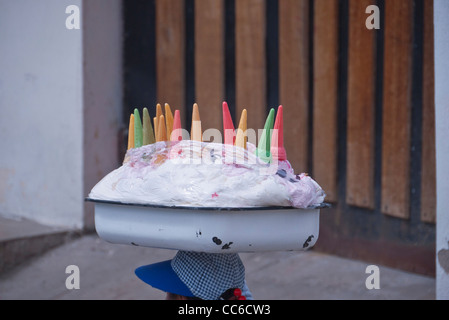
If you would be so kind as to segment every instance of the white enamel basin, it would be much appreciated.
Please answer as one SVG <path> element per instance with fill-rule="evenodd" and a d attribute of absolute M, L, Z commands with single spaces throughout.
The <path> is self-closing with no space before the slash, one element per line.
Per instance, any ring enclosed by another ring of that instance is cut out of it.
<path fill-rule="evenodd" d="M 99 237 L 111 243 L 180 250 L 216 253 L 300 250 L 310 249 L 316 242 L 319 234 L 319 221 L 320 207 L 304 209 L 275 207 L 251 208 L 211 208 L 171 207 L 133 204 L 125 204 L 114 202 L 86 199 L 95 203 L 95 226 Z M 320 208 L 328 206 L 324 204 Z"/>

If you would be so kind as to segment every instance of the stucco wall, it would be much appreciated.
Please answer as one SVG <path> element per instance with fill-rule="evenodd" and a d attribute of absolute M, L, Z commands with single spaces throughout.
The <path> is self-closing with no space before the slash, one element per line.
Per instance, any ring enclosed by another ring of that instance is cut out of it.
<path fill-rule="evenodd" d="M 437 286 L 436 291 L 438 299 L 449 299 L 449 58 L 449 21 L 448 17 L 449 11 L 449 1 L 445 0 L 435 0 L 434 5 L 435 41 L 435 106 L 436 154 L 437 192 L 437 228 L 436 251 L 437 259 L 436 268 Z"/>
<path fill-rule="evenodd" d="M 47 0 L 43 1 L 27 0 L 1 0 L 0 5 L 0 173 L 0 215 L 28 218 L 45 224 L 78 227 L 82 226 L 82 130 L 83 126 L 82 119 L 83 104 L 82 95 L 82 32 L 67 29 L 65 23 L 67 15 L 64 10 L 72 3 L 82 9 L 81 0 Z"/>
<path fill-rule="evenodd" d="M 84 74 L 84 193 L 86 197 L 95 184 L 108 173 L 118 167 L 123 159 L 118 158 L 120 151 L 119 137 L 122 114 L 122 97 L 123 93 L 122 72 L 122 40 L 123 34 L 122 29 L 121 0 L 84 0 L 83 5 L 83 30 Z M 84 223 L 86 228 L 94 229 L 94 216 L 93 203 L 85 203 L 85 212 Z"/>
<path fill-rule="evenodd" d="M 121 0 L 0 0 L 0 216 L 30 219 L 47 225 L 80 228 L 93 224 L 91 208 L 83 202 L 92 184 L 117 165 L 117 143 L 122 101 L 121 60 Z M 70 14 L 65 11 L 70 4 L 80 8 L 80 29 L 67 29 L 66 21 Z"/>

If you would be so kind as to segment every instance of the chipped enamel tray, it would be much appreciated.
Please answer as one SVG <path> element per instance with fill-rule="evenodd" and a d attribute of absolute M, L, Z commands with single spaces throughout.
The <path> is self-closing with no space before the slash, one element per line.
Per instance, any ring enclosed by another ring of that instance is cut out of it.
<path fill-rule="evenodd" d="M 310 249 L 316 243 L 319 233 L 319 219 L 320 209 L 330 206 L 325 203 L 317 207 L 302 209 L 287 207 L 226 208 L 169 207 L 165 206 L 130 204 L 90 199 L 85 199 L 95 203 L 95 227 L 99 237 L 111 243 L 180 250 L 216 253 L 300 250 Z"/>

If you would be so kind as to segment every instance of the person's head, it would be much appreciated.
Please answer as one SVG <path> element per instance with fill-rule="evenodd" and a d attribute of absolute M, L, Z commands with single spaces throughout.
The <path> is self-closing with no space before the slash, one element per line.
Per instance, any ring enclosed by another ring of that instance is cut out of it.
<path fill-rule="evenodd" d="M 241 290 L 244 285 L 244 266 L 237 254 L 219 254 L 179 251 L 172 260 L 165 261 L 141 267 L 135 270 L 136 275 L 144 282 L 154 287 L 167 293 L 167 299 L 202 299 L 206 300 L 231 299 L 237 299 L 241 294 Z"/>

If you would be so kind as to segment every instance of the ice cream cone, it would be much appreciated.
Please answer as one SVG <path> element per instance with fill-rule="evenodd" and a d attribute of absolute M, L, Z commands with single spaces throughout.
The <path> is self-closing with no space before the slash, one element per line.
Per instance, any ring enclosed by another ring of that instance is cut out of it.
<path fill-rule="evenodd" d="M 132 114 L 131 113 L 130 118 L 128 134 L 128 150 L 134 148 L 134 115 Z"/>
<path fill-rule="evenodd" d="M 271 141 L 271 155 L 273 159 L 277 159 L 279 161 L 284 161 L 287 159 L 286 152 L 283 141 L 283 108 L 281 104 L 278 108 L 272 136 Z"/>
<path fill-rule="evenodd" d="M 142 124 L 139 112 L 137 108 L 135 108 L 134 111 L 134 147 L 137 148 L 142 146 L 143 145 L 143 141 Z"/>
<path fill-rule="evenodd" d="M 170 137 L 173 129 L 173 124 L 174 120 L 172 112 L 170 107 L 168 103 L 166 103 L 165 106 L 165 110 L 166 128 L 166 133 L 167 137 Z"/>
<path fill-rule="evenodd" d="M 268 116 L 266 120 L 265 125 L 256 150 L 256 155 L 261 159 L 266 162 L 270 162 L 271 158 L 271 142 L 271 131 L 273 127 L 275 109 L 271 108 Z"/>
<path fill-rule="evenodd" d="M 155 135 L 156 141 L 161 141 L 157 139 L 159 138 L 158 137 L 159 132 L 158 127 L 159 119 L 162 114 L 162 109 L 160 104 L 158 103 L 157 102 L 156 109 L 156 116 L 153 118 L 154 128 Z"/>
<path fill-rule="evenodd" d="M 157 103 L 156 108 L 156 116 L 159 122 L 159 120 L 161 115 L 163 115 L 162 110 L 161 104 Z"/>
<path fill-rule="evenodd" d="M 236 136 L 236 140 L 235 145 L 242 148 L 246 149 L 247 135 L 246 137 L 247 125 L 247 110 L 243 109 L 240 119 L 239 126 L 237 130 Z"/>
<path fill-rule="evenodd" d="M 182 129 L 181 125 L 180 112 L 179 110 L 175 110 L 173 125 L 173 128 L 170 136 L 170 140 L 173 141 L 181 141 L 182 139 Z"/>
<path fill-rule="evenodd" d="M 232 119 L 228 106 L 227 102 L 223 102 L 222 106 L 223 120 L 223 128 L 224 140 L 224 144 L 227 144 L 234 145 L 235 139 L 236 138 L 235 133 L 234 125 Z"/>
<path fill-rule="evenodd" d="M 153 128 L 149 114 L 148 109 L 144 107 L 143 112 L 143 145 L 146 145 L 155 143 L 155 138 Z"/>
<path fill-rule="evenodd" d="M 167 141 L 167 134 L 165 120 L 164 114 L 159 117 L 158 127 L 158 131 L 157 142 L 162 141 Z"/>
<path fill-rule="evenodd" d="M 199 106 L 195 103 L 193 106 L 192 118 L 191 133 L 191 140 L 198 141 L 202 142 L 202 135 L 201 122 L 198 107 Z"/>

